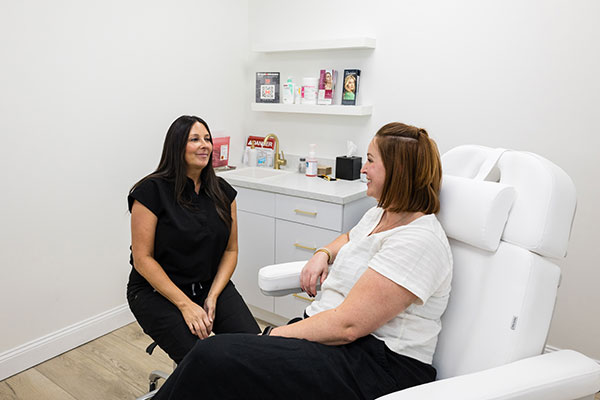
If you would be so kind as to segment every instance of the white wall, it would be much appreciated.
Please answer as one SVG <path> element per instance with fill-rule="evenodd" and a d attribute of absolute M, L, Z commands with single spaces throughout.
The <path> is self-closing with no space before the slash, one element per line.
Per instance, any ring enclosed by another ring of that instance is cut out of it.
<path fill-rule="evenodd" d="M 554 347 L 576 349 L 600 360 L 600 319 L 600 290 L 596 289 L 600 278 L 597 226 L 600 221 L 599 201 L 600 171 L 594 155 L 598 153 L 600 125 L 597 115 L 600 103 L 600 27 L 597 23 L 600 3 L 594 0 L 510 1 L 475 0 L 443 1 L 372 1 L 367 3 L 355 0 L 284 2 L 273 0 L 254 0 L 248 12 L 251 41 L 287 41 L 371 35 L 377 38 L 376 50 L 267 54 L 254 54 L 247 76 L 250 81 L 257 70 L 281 71 L 283 80 L 290 74 L 298 81 L 304 76 L 316 76 L 321 68 L 363 68 L 358 96 L 375 107 L 372 117 L 348 117 L 263 113 L 252 113 L 247 121 L 250 133 L 277 132 L 284 152 L 306 154 L 309 143 L 317 142 L 320 156 L 332 157 L 343 153 L 346 139 L 354 140 L 364 155 L 369 138 L 386 122 L 400 121 L 426 128 L 443 152 L 457 145 L 469 143 L 533 151 L 560 165 L 576 182 L 579 202 L 568 257 L 563 264 L 563 280 L 549 342 Z M 265 22 L 265 11 L 282 17 Z"/>
<path fill-rule="evenodd" d="M 600 28 L 596 22 L 600 4 L 594 0 L 557 1 L 441 1 L 403 2 L 346 0 L 289 2 L 271 0 L 185 1 L 115 1 L 94 2 L 25 0 L 0 3 L 0 170 L 2 193 L 0 197 L 0 379 L 11 373 L 2 362 L 29 344 L 123 308 L 128 267 L 129 222 L 125 199 L 129 186 L 156 166 L 167 127 L 178 116 L 187 112 L 205 117 L 213 130 L 223 130 L 232 136 L 232 158 L 239 161 L 243 137 L 251 133 L 277 132 L 285 151 L 302 155 L 312 141 L 319 144 L 319 155 L 330 157 L 343 153 L 346 139 L 355 140 L 362 154 L 376 129 L 388 121 L 401 121 L 425 127 L 438 142 L 442 152 L 460 144 L 473 143 L 534 151 L 556 162 L 572 176 L 579 190 L 579 207 L 549 343 L 557 347 L 577 349 L 599 360 L 600 302 L 597 234 L 600 171 L 593 157 L 599 144 L 597 119 L 593 113 L 600 103 Z M 372 117 L 349 117 L 251 113 L 254 71 L 279 70 L 298 79 L 325 67 L 363 69 L 359 97 L 375 106 Z M 376 50 L 248 56 L 249 40 L 297 40 L 372 35 L 378 39 Z M 87 333 L 111 330 L 108 323 Z"/>
<path fill-rule="evenodd" d="M 240 94 L 248 52 L 247 25 L 247 1 L 124 1 L 110 0 L 99 2 L 22 0 L 0 2 L 0 169 L 2 193 L 0 197 L 0 362 L 0 379 L 15 372 L 9 358 L 15 350 L 30 351 L 29 345 L 112 310 L 125 310 L 125 287 L 129 270 L 129 220 L 125 197 L 132 184 L 157 166 L 166 130 L 172 121 L 181 114 L 194 114 L 205 118 L 213 130 L 223 130 L 228 134 L 241 135 L 246 102 Z M 112 329 L 108 322 L 93 331 L 98 334 Z M 36 356 L 27 358 L 35 364 Z"/>

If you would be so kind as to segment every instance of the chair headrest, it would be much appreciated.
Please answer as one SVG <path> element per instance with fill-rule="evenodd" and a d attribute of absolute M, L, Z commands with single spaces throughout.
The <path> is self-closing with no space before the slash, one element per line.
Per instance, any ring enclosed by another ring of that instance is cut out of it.
<path fill-rule="evenodd" d="M 501 239 L 527 249 L 543 256 L 561 258 L 565 256 L 576 207 L 576 193 L 574 184 L 568 175 L 560 168 L 546 159 L 533 153 L 491 148 L 473 145 L 464 145 L 450 150 L 442 156 L 443 171 L 445 175 L 444 180 L 448 180 L 448 175 L 466 178 L 482 183 L 490 183 L 513 187 L 516 195 L 508 216 Z M 502 213 L 502 209 L 492 209 L 491 204 L 489 209 L 477 210 L 480 214 Z M 459 212 L 452 208 L 444 210 L 445 206 L 442 202 L 441 207 L 444 214 Z M 477 221 L 477 227 L 489 229 L 492 225 L 481 225 L 484 221 Z M 449 187 L 463 185 L 463 183 L 450 182 Z M 470 199 L 468 207 L 476 207 Z M 448 205 L 455 204 L 454 208 L 459 206 L 455 200 Z M 451 225 L 456 224 L 454 217 L 447 217 L 452 219 Z M 490 244 L 491 234 L 485 243 Z M 499 223 L 494 219 L 494 228 Z M 469 192 L 473 196 L 474 188 Z M 498 204 L 499 200 L 492 196 Z"/>
<path fill-rule="evenodd" d="M 440 194 L 440 211 L 436 216 L 444 228 L 447 235 L 452 238 L 487 251 L 494 251 L 498 248 L 508 217 L 509 212 L 514 202 L 516 195 L 515 189 L 508 185 L 465 178 L 448 175 L 444 175 Z"/>

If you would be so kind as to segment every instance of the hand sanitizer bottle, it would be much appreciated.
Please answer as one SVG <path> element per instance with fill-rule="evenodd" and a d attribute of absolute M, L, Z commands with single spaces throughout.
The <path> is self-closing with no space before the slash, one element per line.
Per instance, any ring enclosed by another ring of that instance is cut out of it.
<path fill-rule="evenodd" d="M 317 161 L 315 152 L 316 144 L 310 144 L 310 150 L 308 154 L 308 156 L 306 160 L 306 173 L 305 173 L 307 177 L 316 177 L 317 175 Z"/>
<path fill-rule="evenodd" d="M 257 150 L 255 147 L 254 143 L 252 143 L 250 149 L 248 149 L 248 166 L 251 167 L 256 167 L 257 165 Z"/>

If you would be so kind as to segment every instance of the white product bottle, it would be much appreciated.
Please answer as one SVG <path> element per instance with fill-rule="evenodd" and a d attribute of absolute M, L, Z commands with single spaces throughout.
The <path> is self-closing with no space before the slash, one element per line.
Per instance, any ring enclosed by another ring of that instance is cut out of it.
<path fill-rule="evenodd" d="M 294 102 L 294 98 L 295 92 L 294 88 L 295 86 L 293 82 L 291 77 L 287 78 L 287 82 L 283 84 L 283 104 L 293 104 Z"/>
<path fill-rule="evenodd" d="M 306 159 L 306 173 L 305 173 L 307 177 L 316 177 L 317 175 L 317 161 L 315 152 L 316 144 L 310 144 L 310 150 Z"/>
<path fill-rule="evenodd" d="M 246 164 L 250 167 L 256 167 L 257 165 L 258 152 L 253 143 L 252 142 L 250 150 L 249 148 L 248 151 L 248 164 Z"/>

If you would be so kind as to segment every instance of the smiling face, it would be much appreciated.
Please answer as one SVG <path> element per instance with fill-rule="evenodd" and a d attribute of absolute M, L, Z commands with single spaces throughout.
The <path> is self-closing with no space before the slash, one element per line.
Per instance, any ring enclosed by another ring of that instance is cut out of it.
<path fill-rule="evenodd" d="M 367 195 L 374 198 L 378 201 L 381 197 L 385 181 L 386 173 L 379 149 L 376 142 L 377 138 L 373 138 L 368 147 L 367 160 L 361 169 L 361 173 L 365 174 L 367 178 Z"/>
<path fill-rule="evenodd" d="M 198 122 L 195 122 L 189 132 L 185 153 L 185 160 L 188 173 L 194 171 L 198 172 L 208 165 L 211 153 L 213 148 L 210 135 L 206 127 Z"/>
<path fill-rule="evenodd" d="M 351 75 L 346 78 L 345 87 L 346 91 L 350 92 L 354 92 L 355 88 L 355 78 Z"/>

